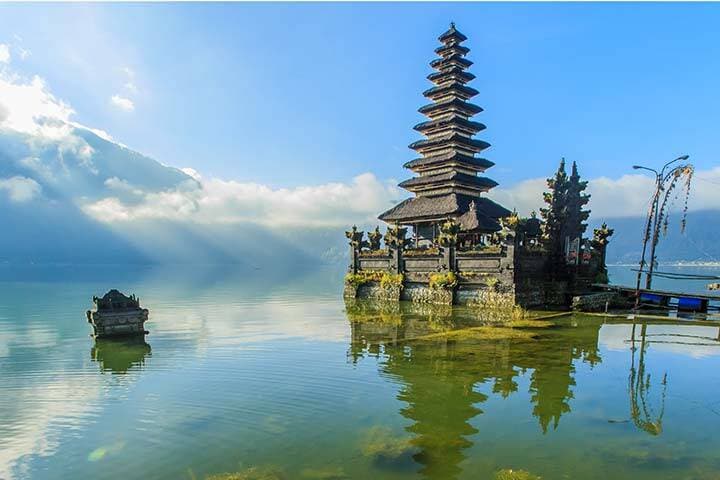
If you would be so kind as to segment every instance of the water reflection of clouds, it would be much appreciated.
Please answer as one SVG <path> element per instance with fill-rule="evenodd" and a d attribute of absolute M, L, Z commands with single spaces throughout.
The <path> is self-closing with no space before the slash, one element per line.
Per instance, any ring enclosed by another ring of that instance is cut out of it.
<path fill-rule="evenodd" d="M 720 355 L 720 327 L 716 326 L 682 325 L 664 325 L 652 324 L 647 327 L 646 339 L 655 351 L 664 352 L 696 358 L 700 358 Z M 600 345 L 604 348 L 615 351 L 629 350 L 631 346 L 632 324 L 606 324 L 601 327 L 599 338 Z M 640 339 L 636 331 L 636 342 Z"/>
<path fill-rule="evenodd" d="M 94 414 L 98 414 L 101 409 L 98 403 L 103 387 L 103 380 L 94 375 L 53 375 L 49 375 L 41 382 L 35 380 L 32 386 L 19 386 L 10 392 L 4 390 L 3 395 L 11 399 L 15 407 L 8 405 L 10 413 L 4 405 L 2 417 L 6 419 L 0 429 L 0 478 L 7 480 L 18 478 L 29 478 L 29 466 L 35 457 L 45 457 L 53 455 L 60 444 L 66 429 L 76 429 L 91 421 Z"/>

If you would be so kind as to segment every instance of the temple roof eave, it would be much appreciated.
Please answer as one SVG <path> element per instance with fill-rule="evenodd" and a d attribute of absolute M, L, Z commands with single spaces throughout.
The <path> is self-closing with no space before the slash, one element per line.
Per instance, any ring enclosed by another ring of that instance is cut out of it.
<path fill-rule="evenodd" d="M 492 146 L 487 142 L 463 136 L 454 132 L 452 134 L 436 138 L 419 140 L 409 145 L 409 148 L 419 152 L 437 148 L 449 147 L 455 144 L 469 151 L 472 151 L 478 153 Z"/>
<path fill-rule="evenodd" d="M 418 109 L 418 112 L 427 115 L 439 111 L 446 110 L 449 112 L 455 110 L 461 110 L 465 112 L 469 115 L 474 115 L 483 111 L 483 109 L 477 105 L 458 99 L 453 99 L 448 101 L 440 103 L 434 103 L 423 106 Z"/>
<path fill-rule="evenodd" d="M 448 67 L 455 66 L 462 68 L 468 68 L 473 65 L 473 62 L 462 56 L 458 54 L 455 54 L 450 56 L 438 58 L 434 60 L 430 63 L 431 68 L 435 69 L 441 72 L 448 69 Z"/>
<path fill-rule="evenodd" d="M 438 47 L 434 50 L 436 54 L 442 57 L 446 56 L 447 53 L 454 54 L 458 54 L 465 55 L 469 53 L 470 49 L 457 43 L 452 44 L 445 44 Z"/>
<path fill-rule="evenodd" d="M 464 85 L 458 82 L 446 85 L 431 87 L 423 92 L 423 96 L 430 99 L 441 97 L 444 93 L 455 94 L 463 98 L 468 99 L 473 97 L 479 94 L 478 90 Z"/>
<path fill-rule="evenodd" d="M 421 222 L 432 222 L 452 218 L 457 218 L 471 210 L 473 205 L 478 214 L 491 219 L 497 219 L 509 216 L 511 212 L 488 198 L 452 193 L 442 195 L 423 197 L 410 197 L 389 210 L 381 214 L 378 218 L 387 223 L 410 224 Z"/>
<path fill-rule="evenodd" d="M 448 78 L 452 78 L 462 82 L 467 83 L 471 81 L 476 78 L 474 74 L 463 70 L 462 68 L 456 67 L 456 68 L 441 72 L 434 72 L 427 76 L 427 79 L 436 84 L 444 83 Z"/>
<path fill-rule="evenodd" d="M 405 163 L 403 167 L 412 170 L 423 167 L 442 166 L 443 164 L 454 165 L 456 164 L 475 169 L 479 171 L 483 171 L 494 166 L 494 162 L 488 160 L 484 158 L 463 155 L 454 152 L 452 155 L 445 155 L 425 157 L 420 157 Z"/>
<path fill-rule="evenodd" d="M 446 185 L 451 186 L 469 186 L 474 188 L 491 189 L 499 184 L 492 179 L 455 171 L 451 171 L 444 173 L 414 177 L 402 182 L 398 185 L 403 188 L 423 186 L 436 186 L 441 187 Z"/>
<path fill-rule="evenodd" d="M 483 130 L 487 127 L 482 123 L 469 120 L 456 115 L 449 118 L 443 118 L 421 122 L 415 125 L 413 129 L 421 133 L 428 130 L 455 127 L 475 133 Z"/>

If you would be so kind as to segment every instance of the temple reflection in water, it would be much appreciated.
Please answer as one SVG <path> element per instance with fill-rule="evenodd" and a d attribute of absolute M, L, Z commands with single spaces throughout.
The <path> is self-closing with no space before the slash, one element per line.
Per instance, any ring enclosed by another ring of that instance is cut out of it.
<path fill-rule="evenodd" d="M 145 342 L 144 336 L 140 337 L 132 337 L 117 339 L 96 339 L 90 353 L 91 359 L 99 364 L 101 370 L 118 374 L 125 374 L 133 368 L 142 367 L 147 356 L 151 355 L 151 348 L 149 344 Z"/>
<path fill-rule="evenodd" d="M 472 419 L 484 413 L 483 407 L 492 393 L 507 399 L 519 390 L 519 377 L 526 377 L 529 387 L 528 397 L 539 428 L 545 434 L 559 427 L 562 415 L 570 413 L 577 367 L 581 362 L 591 368 L 603 361 L 599 351 L 599 335 L 603 322 L 599 320 L 576 322 L 568 318 L 550 332 L 538 329 L 534 338 L 456 338 L 433 334 L 476 325 L 481 322 L 476 313 L 468 309 L 405 303 L 387 304 L 349 301 L 346 310 L 351 325 L 352 341 L 349 351 L 350 361 L 356 363 L 367 357 L 377 357 L 382 372 L 402 384 L 397 398 L 406 404 L 399 413 L 412 423 L 406 428 L 417 451 L 414 457 L 424 478 L 441 479 L 457 478 L 462 472 L 460 464 L 466 457 L 466 450 L 473 445 L 471 437 L 479 433 Z M 640 429 L 654 435 L 660 434 L 663 410 L 662 405 L 656 411 L 646 402 L 650 385 L 644 365 L 646 329 L 639 326 L 628 351 L 629 403 L 627 422 L 631 421 Z M 655 389 L 660 388 L 663 402 L 668 379 L 662 378 Z"/>

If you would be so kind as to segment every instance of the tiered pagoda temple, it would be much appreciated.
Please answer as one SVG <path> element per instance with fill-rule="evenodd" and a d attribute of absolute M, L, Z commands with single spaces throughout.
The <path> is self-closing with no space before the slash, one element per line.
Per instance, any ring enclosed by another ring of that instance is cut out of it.
<path fill-rule="evenodd" d="M 583 209 L 589 199 L 574 163 L 571 177 L 567 177 L 563 161 L 554 177 L 547 180 L 549 191 L 542 196 L 547 208 L 540 209 L 541 217 L 522 218 L 486 197 L 486 193 L 498 184 L 484 174 L 495 164 L 481 155 L 491 145 L 475 136 L 486 127 L 472 118 L 483 109 L 470 101 L 479 92 L 467 84 L 476 77 L 467 70 L 473 63 L 465 57 L 470 50 L 462 44 L 468 39 L 453 25 L 439 37 L 438 57 L 429 64 L 435 71 L 427 77 L 435 85 L 423 93 L 431 102 L 418 110 L 428 118 L 413 128 L 425 137 L 409 145 L 419 156 L 404 165 L 417 175 L 400 183 L 413 196 L 378 216 L 388 227 L 384 236 L 378 227 L 367 235 L 355 227 L 345 233 L 350 242 L 350 263 L 343 293 L 348 298 L 400 299 L 429 303 L 470 303 L 491 308 L 499 304 L 526 307 L 569 306 L 574 296 L 585 293 L 593 282 L 603 282 L 606 241 L 613 231 L 605 227 L 595 230 L 594 240 L 582 238 L 589 212 Z"/>
<path fill-rule="evenodd" d="M 438 38 L 442 45 L 435 50 L 439 57 L 430 63 L 435 72 L 426 77 L 435 85 L 422 94 L 432 102 L 418 110 L 429 119 L 413 127 L 426 138 L 408 145 L 421 156 L 403 165 L 418 175 L 398 185 L 416 195 L 380 215 L 379 219 L 387 223 L 413 227 L 415 247 L 432 245 L 439 234 L 439 223 L 452 219 L 460 225 L 459 242 L 472 244 L 481 241 L 483 235 L 500 230 L 499 219 L 511 215 L 510 211 L 482 195 L 498 184 L 483 173 L 495 164 L 479 155 L 491 145 L 473 137 L 487 127 L 471 118 L 484 110 L 470 101 L 479 92 L 467 84 L 476 77 L 466 70 L 474 63 L 466 58 L 469 49 L 461 44 L 468 39 L 453 25 Z"/>

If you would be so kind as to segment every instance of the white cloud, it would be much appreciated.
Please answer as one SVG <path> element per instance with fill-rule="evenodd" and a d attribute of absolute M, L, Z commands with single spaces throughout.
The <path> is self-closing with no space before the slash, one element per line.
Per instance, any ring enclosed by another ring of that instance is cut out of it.
<path fill-rule="evenodd" d="M 125 97 L 116 94 L 112 96 L 110 100 L 113 105 L 125 111 L 129 112 L 134 110 L 135 106 L 133 101 Z"/>
<path fill-rule="evenodd" d="M 185 167 L 186 168 L 181 168 L 180 170 L 187 175 L 198 181 L 198 182 L 202 180 L 202 178 L 199 172 L 193 168 Z"/>
<path fill-rule="evenodd" d="M 331 183 L 313 186 L 274 189 L 265 185 L 215 179 L 204 180 L 193 170 L 185 170 L 199 182 L 189 182 L 175 189 L 161 192 L 146 192 L 139 203 L 128 204 L 113 196 L 83 205 L 83 211 L 101 221 L 111 222 L 156 219 L 162 219 L 205 224 L 227 224 L 248 222 L 270 227 L 303 226 L 345 226 L 350 222 L 373 222 L 379 212 L 386 210 L 402 194 L 393 184 L 380 182 L 374 175 L 367 173 L 357 176 L 349 183 Z M 125 189 L 133 187 L 124 184 Z"/>
<path fill-rule="evenodd" d="M 700 358 L 719 355 L 720 351 L 717 346 L 718 327 L 686 325 L 649 325 L 646 334 L 646 340 L 653 351 Z M 600 330 L 598 343 L 606 349 L 614 351 L 629 351 L 632 345 L 631 343 L 633 326 L 629 324 L 605 324 Z M 639 328 L 635 337 L 637 347 L 640 340 Z"/>
<path fill-rule="evenodd" d="M 71 117 L 75 112 L 71 107 L 54 97 L 47 89 L 43 80 L 37 76 L 33 77 L 28 83 L 23 83 L 16 77 L 3 74 L 0 78 L 0 108 L 4 113 L 0 118 L 0 127 L 31 135 L 56 139 L 67 135 Z"/>
<path fill-rule="evenodd" d="M 17 49 L 20 59 L 23 60 L 27 59 L 32 53 L 31 51 L 18 46 Z"/>
<path fill-rule="evenodd" d="M 20 203 L 29 201 L 37 197 L 41 192 L 41 186 L 34 180 L 30 178 L 19 176 L 15 176 L 10 178 L 0 178 L 0 191 L 5 191 L 11 202 Z"/>
<path fill-rule="evenodd" d="M 271 227 L 304 226 L 327 227 L 345 226 L 351 223 L 375 223 L 377 215 L 408 194 L 396 187 L 393 181 L 382 182 L 370 173 L 361 174 L 348 183 L 332 183 L 291 188 L 272 188 L 266 185 L 232 181 L 215 178 L 205 179 L 194 169 L 186 168 L 181 170 L 195 180 L 173 189 L 160 192 L 144 192 L 118 179 L 111 179 L 112 187 L 119 192 L 133 192 L 141 201 L 125 202 L 114 195 L 83 206 L 83 210 L 96 219 L 108 222 L 129 222 L 137 220 L 160 219 L 203 224 L 228 224 L 248 222 Z M 629 175 L 614 179 L 603 177 L 589 181 L 588 191 L 592 196 L 589 206 L 595 219 L 644 215 L 653 186 L 651 179 L 637 175 Z M 532 179 L 523 181 L 508 189 L 494 189 L 490 196 L 496 201 L 525 215 L 542 207 L 542 192 L 547 190 L 545 179 Z M 697 172 L 693 183 L 689 210 L 718 208 L 720 204 L 720 167 L 711 170 Z M 682 206 L 679 198 L 677 208 Z"/>
<path fill-rule="evenodd" d="M 598 218 L 645 216 L 654 187 L 654 179 L 643 175 L 625 175 L 616 179 L 602 177 L 590 180 L 586 191 L 592 196 L 588 207 L 592 212 L 592 216 Z M 533 210 L 538 210 L 543 206 L 542 192 L 547 190 L 546 180 L 538 178 L 523 181 L 509 188 L 497 188 L 492 190 L 489 196 L 509 208 L 516 208 L 521 215 L 527 215 Z M 688 210 L 720 209 L 720 166 L 710 170 L 696 171 L 692 183 Z M 678 196 L 677 207 L 681 207 L 682 198 Z"/>
<path fill-rule="evenodd" d="M 124 193 L 128 193 L 134 195 L 141 195 L 143 194 L 142 190 L 133 187 L 130 183 L 125 180 L 121 179 L 117 177 L 112 177 L 104 180 L 104 185 L 110 189 L 113 190 Z"/>
<path fill-rule="evenodd" d="M 26 144 L 34 152 L 39 152 L 49 147 L 56 148 L 59 162 L 63 163 L 65 154 L 72 154 L 78 163 L 93 173 L 97 173 L 92 161 L 93 150 L 84 139 L 74 134 L 75 128 L 86 128 L 70 119 L 75 112 L 71 107 L 51 94 L 42 79 L 37 76 L 28 81 L 24 81 L 18 77 L 3 70 L 0 74 L 0 132 L 7 131 L 23 134 Z"/>
<path fill-rule="evenodd" d="M 6 63 L 4 64 L 10 63 L 11 58 L 9 45 L 5 44 L 0 44 L 0 63 Z"/>
<path fill-rule="evenodd" d="M 139 90 L 138 89 L 136 85 L 131 81 L 127 82 L 123 85 L 123 88 L 130 92 L 135 93 Z"/>

